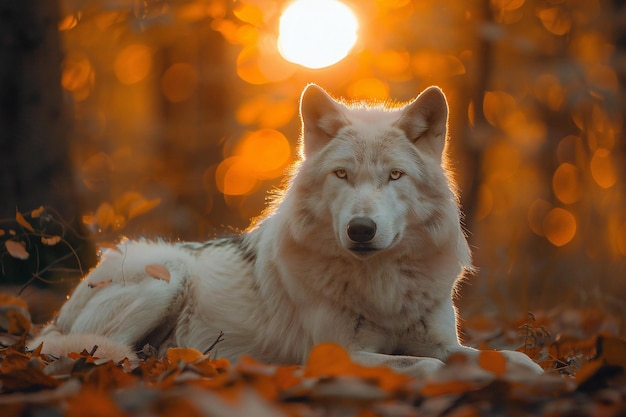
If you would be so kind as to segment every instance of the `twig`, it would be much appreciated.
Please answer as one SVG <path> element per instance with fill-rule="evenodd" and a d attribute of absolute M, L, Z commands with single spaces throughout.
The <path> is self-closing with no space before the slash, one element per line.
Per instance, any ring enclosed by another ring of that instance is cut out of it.
<path fill-rule="evenodd" d="M 202 353 L 205 355 L 212 351 L 216 345 L 224 340 L 223 338 L 224 334 L 221 330 L 219 334 L 215 341 L 211 344 L 207 350 Z"/>
<path fill-rule="evenodd" d="M 65 260 L 76 254 L 74 253 L 68 253 L 56 259 L 51 263 L 47 266 L 40 270 L 32 274 L 31 278 L 19 289 L 18 294 L 21 295 L 24 290 L 36 279 L 40 279 L 44 282 L 48 282 L 39 275 L 46 272 L 51 269 L 50 268 L 56 264 Z"/>

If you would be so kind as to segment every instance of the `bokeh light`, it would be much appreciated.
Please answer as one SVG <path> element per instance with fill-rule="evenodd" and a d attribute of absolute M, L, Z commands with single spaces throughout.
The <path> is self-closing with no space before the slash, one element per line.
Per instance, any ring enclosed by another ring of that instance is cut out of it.
<path fill-rule="evenodd" d="M 601 188 L 610 188 L 617 182 L 617 172 L 609 151 L 605 149 L 597 149 L 594 153 L 590 163 L 591 172 L 594 180 Z"/>
<path fill-rule="evenodd" d="M 277 130 L 266 128 L 246 134 L 241 140 L 236 150 L 236 154 L 242 158 L 242 162 L 253 171 L 258 179 L 263 179 L 274 178 L 281 175 L 289 160 L 290 154 L 290 146 L 285 136 Z"/>
<path fill-rule="evenodd" d="M 198 77 L 196 69 L 188 63 L 176 63 L 169 67 L 165 72 L 161 80 L 161 88 L 164 96 L 171 102 L 180 102 L 189 99 L 196 90 L 198 83 Z"/>
<path fill-rule="evenodd" d="M 220 192 L 226 195 L 243 195 L 248 194 L 254 190 L 258 183 L 254 172 L 251 166 L 246 163 L 245 159 L 240 156 L 234 156 L 224 159 L 218 166 L 216 172 L 216 183 Z"/>
<path fill-rule="evenodd" d="M 84 53 L 73 51 L 65 56 L 62 66 L 62 70 L 61 83 L 64 89 L 72 93 L 73 97 L 76 101 L 81 101 L 85 99 L 89 96 L 92 86 L 95 81 L 95 73 L 93 69 L 92 64 L 88 57 Z"/>
<path fill-rule="evenodd" d="M 559 200 L 565 204 L 572 204 L 579 200 L 581 191 L 578 168 L 570 163 L 561 163 L 554 173 L 552 182 L 554 194 Z"/>
<path fill-rule="evenodd" d="M 348 94 L 350 97 L 363 100 L 384 100 L 389 98 L 389 85 L 380 79 L 371 77 L 356 79 L 348 88 Z"/>
<path fill-rule="evenodd" d="M 116 76 L 121 83 L 129 85 L 137 83 L 145 79 L 152 69 L 152 58 L 150 48 L 142 44 L 131 44 L 121 50 L 115 59 L 114 66 Z"/>
<path fill-rule="evenodd" d="M 234 155 L 227 158 L 218 165 L 215 176 L 217 187 L 224 194 L 233 196 L 249 194 L 254 191 L 260 181 L 278 177 L 282 175 L 290 159 L 291 152 L 289 143 L 283 134 L 273 129 L 266 128 L 246 133 L 240 140 L 234 151 Z"/>
<path fill-rule="evenodd" d="M 575 218 L 570 211 L 557 207 L 550 210 L 547 214 L 543 222 L 543 228 L 546 238 L 554 245 L 558 247 L 562 246 L 570 242 L 575 237 L 577 225 Z"/>

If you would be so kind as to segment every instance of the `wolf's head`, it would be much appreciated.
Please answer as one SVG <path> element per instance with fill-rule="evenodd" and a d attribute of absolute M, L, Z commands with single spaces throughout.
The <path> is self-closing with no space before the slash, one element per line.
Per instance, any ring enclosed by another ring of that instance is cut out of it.
<path fill-rule="evenodd" d="M 464 253 L 465 263 L 469 264 L 469 251 L 459 223 L 459 213 L 455 196 L 445 170 L 445 148 L 447 133 L 448 106 L 443 92 L 438 87 L 430 87 L 403 107 L 351 105 L 336 101 L 317 85 L 310 85 L 302 92 L 301 105 L 302 130 L 301 147 L 301 163 L 292 184 L 298 196 L 298 212 L 303 220 L 301 227 L 308 229 L 304 222 L 308 222 L 311 228 L 324 228 L 323 224 L 332 224 L 332 234 L 319 230 L 306 238 L 320 239 L 320 244 L 336 251 L 337 246 L 360 259 L 366 259 L 384 252 L 394 251 L 399 256 L 426 256 L 444 246 L 456 245 L 456 249 Z"/>

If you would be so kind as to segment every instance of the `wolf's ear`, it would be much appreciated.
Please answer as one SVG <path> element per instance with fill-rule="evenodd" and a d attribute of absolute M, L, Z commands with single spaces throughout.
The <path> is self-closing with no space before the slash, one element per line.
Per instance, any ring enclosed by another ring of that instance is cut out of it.
<path fill-rule="evenodd" d="M 448 108 L 447 101 L 443 92 L 439 87 L 430 87 L 424 91 L 412 102 L 405 107 L 400 118 L 395 125 L 404 131 L 408 139 L 412 141 L 419 148 L 430 154 L 441 163 L 443 155 L 447 134 Z"/>
<path fill-rule="evenodd" d="M 334 100 L 321 88 L 314 84 L 309 84 L 302 92 L 300 103 L 300 112 L 302 123 L 302 151 L 304 156 L 311 155 L 317 152 L 333 138 L 341 128 L 349 124 L 343 112 L 343 106 L 338 103 Z"/>

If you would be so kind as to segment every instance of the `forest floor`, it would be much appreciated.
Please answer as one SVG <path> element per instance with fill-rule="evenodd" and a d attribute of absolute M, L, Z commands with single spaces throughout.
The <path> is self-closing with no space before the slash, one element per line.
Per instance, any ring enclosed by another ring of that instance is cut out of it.
<path fill-rule="evenodd" d="M 170 349 L 164 358 L 156 358 L 148 348 L 142 352 L 140 360 L 115 363 L 106 358 L 99 358 L 97 348 L 58 358 L 25 349 L 25 339 L 38 327 L 32 325 L 28 306 L 23 299 L 0 292 L 0 408 L 3 417 L 24 416 L 191 416 L 351 416 L 364 417 L 443 416 L 460 417 L 483 416 L 626 416 L 626 341 L 617 334 L 619 327 L 614 318 L 600 311 L 565 310 L 521 315 L 517 321 L 503 323 L 497 316 L 476 317 L 463 323 L 462 328 L 467 344 L 485 350 L 475 361 L 461 355 L 451 357 L 443 369 L 425 378 L 412 378 L 383 367 L 369 368 L 355 364 L 341 347 L 331 344 L 317 345 L 304 366 L 278 366 L 261 363 L 247 357 L 234 364 L 206 352 L 185 348 Z M 522 350 L 543 367 L 546 373 L 540 375 L 508 365 L 496 349 Z"/>

